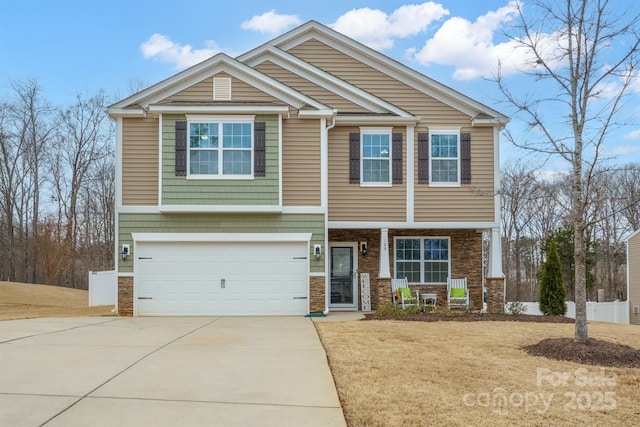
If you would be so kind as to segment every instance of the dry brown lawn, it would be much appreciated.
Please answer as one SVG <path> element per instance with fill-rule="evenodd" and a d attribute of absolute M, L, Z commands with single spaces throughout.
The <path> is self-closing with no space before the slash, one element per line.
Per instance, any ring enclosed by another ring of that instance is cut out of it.
<path fill-rule="evenodd" d="M 88 307 L 88 291 L 83 290 L 50 286 L 8 282 L 0 281 L 0 320 L 5 320 L 44 317 L 98 316 L 111 314 L 112 306 Z"/>
<path fill-rule="evenodd" d="M 559 425 L 638 425 L 640 421 L 640 369 L 604 368 L 576 363 L 558 361 L 529 355 L 521 348 L 547 338 L 573 336 L 574 324 L 558 324 L 511 322 L 413 322 L 386 320 L 315 323 L 328 357 L 348 425 L 353 426 L 417 426 L 440 425 L 454 426 Z M 593 322 L 588 325 L 591 337 L 640 348 L 640 327 Z"/>

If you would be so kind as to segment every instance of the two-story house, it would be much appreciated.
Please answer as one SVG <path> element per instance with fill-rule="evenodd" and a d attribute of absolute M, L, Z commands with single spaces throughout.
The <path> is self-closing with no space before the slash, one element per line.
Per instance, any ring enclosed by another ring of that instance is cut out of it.
<path fill-rule="evenodd" d="M 312 20 L 234 59 L 221 53 L 111 106 L 108 113 L 117 123 L 117 239 L 118 309 L 120 315 L 242 315 L 299 314 L 360 309 L 360 273 L 370 273 L 372 308 L 389 299 L 391 277 L 407 277 L 412 288 L 435 292 L 445 298 L 447 277 L 468 279 L 471 299 L 477 309 L 482 307 L 484 291 L 488 292 L 490 308 L 502 304 L 504 284 L 501 265 L 497 185 L 499 132 L 508 120 L 504 115 Z M 490 236 L 488 268 L 483 267 L 483 235 L 487 231 Z"/>

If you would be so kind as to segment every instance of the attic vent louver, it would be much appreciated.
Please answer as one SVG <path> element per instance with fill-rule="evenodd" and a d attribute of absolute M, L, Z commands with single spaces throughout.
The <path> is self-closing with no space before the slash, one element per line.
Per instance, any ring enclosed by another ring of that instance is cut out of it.
<path fill-rule="evenodd" d="M 213 78 L 213 97 L 214 101 L 227 101 L 231 100 L 231 78 Z"/>

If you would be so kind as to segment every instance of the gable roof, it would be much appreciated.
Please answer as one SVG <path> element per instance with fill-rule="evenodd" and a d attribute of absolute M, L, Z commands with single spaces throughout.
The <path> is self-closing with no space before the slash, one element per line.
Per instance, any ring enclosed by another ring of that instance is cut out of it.
<path fill-rule="evenodd" d="M 269 61 L 313 82 L 375 113 L 386 114 L 394 114 L 400 117 L 413 118 L 411 114 L 400 108 L 333 75 L 310 64 L 293 55 L 269 45 L 265 45 L 263 49 L 258 50 L 254 50 L 237 58 L 239 60 L 253 67 L 265 61 Z"/>
<path fill-rule="evenodd" d="M 334 113 L 329 107 L 236 60 L 223 53 L 220 53 L 208 59 L 170 77 L 152 86 L 111 105 L 108 109 L 109 114 L 113 116 L 122 115 L 134 115 L 143 114 L 147 111 L 153 110 L 160 111 L 161 107 L 154 108 L 153 105 L 170 96 L 220 72 L 225 72 L 238 78 L 274 97 L 298 109 L 312 109 L 317 114 L 330 116 Z M 196 107 L 190 107 L 191 112 Z"/>
<path fill-rule="evenodd" d="M 509 121 L 507 117 L 493 109 L 458 92 L 366 46 L 315 21 L 310 21 L 234 59 L 225 54 L 220 53 L 108 107 L 108 113 L 112 116 L 143 115 L 148 111 L 163 112 L 233 111 L 240 110 L 248 106 L 235 106 L 229 103 L 217 107 L 214 102 L 199 106 L 174 102 L 169 105 L 162 105 L 162 100 L 221 72 L 227 73 L 297 109 L 301 116 L 326 117 L 335 116 L 336 110 L 273 78 L 253 68 L 265 61 L 269 61 L 368 110 L 370 114 L 345 115 L 335 118 L 344 123 L 373 121 L 392 122 L 418 122 L 420 118 L 291 54 L 286 51 L 313 38 L 379 71 L 469 116 L 473 125 L 488 125 L 502 127 Z M 288 106 L 273 106 L 249 103 L 256 111 L 287 112 Z"/>
<path fill-rule="evenodd" d="M 240 61 L 246 62 L 274 48 L 285 51 L 311 39 L 315 39 L 328 45 L 347 55 L 352 57 L 406 84 L 411 87 L 436 99 L 468 115 L 474 120 L 474 124 L 492 124 L 502 126 L 509 121 L 508 117 L 489 107 L 407 66 L 317 22 L 312 20 L 238 57 Z"/>

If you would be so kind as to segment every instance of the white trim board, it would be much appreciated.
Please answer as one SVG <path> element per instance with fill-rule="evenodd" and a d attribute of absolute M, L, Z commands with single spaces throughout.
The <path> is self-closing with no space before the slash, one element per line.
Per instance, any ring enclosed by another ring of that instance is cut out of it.
<path fill-rule="evenodd" d="M 157 208 L 157 212 L 168 213 L 240 213 L 244 212 L 253 213 L 281 213 L 283 209 L 281 205 L 162 205 Z"/>
<path fill-rule="evenodd" d="M 485 230 L 498 227 L 499 223 L 489 222 L 372 222 L 328 221 L 328 229 L 368 229 L 375 228 L 380 229 L 384 228 L 391 229 L 469 229 Z"/>
<path fill-rule="evenodd" d="M 134 242 L 232 242 L 310 242 L 313 233 L 131 233 Z"/>

